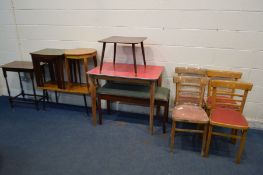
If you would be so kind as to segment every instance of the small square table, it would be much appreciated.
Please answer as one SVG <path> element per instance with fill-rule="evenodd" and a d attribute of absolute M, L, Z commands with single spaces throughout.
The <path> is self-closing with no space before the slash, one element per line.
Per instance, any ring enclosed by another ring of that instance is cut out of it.
<path fill-rule="evenodd" d="M 114 65 L 111 63 L 104 63 L 104 67 L 102 71 L 101 72 L 100 67 L 97 67 L 87 72 L 91 80 L 91 86 L 92 108 L 92 115 L 93 125 L 96 125 L 97 121 L 96 112 L 96 79 L 100 79 L 120 82 L 121 81 L 125 82 L 142 84 L 146 84 L 150 85 L 150 114 L 149 123 L 150 133 L 153 134 L 154 111 L 155 93 L 155 87 L 156 83 L 159 87 L 161 84 L 162 78 L 161 76 L 164 69 L 164 67 L 162 66 L 153 66 L 147 65 L 149 66 L 138 65 L 137 67 L 138 69 L 137 76 L 134 75 L 133 69 L 133 65 L 131 64 L 120 64 L 118 63 Z"/>
<path fill-rule="evenodd" d="M 34 72 L 32 62 L 28 61 L 14 61 L 7 64 L 0 66 L 2 68 L 4 77 L 6 82 L 7 89 L 9 98 L 9 101 L 12 108 L 13 106 L 13 102 L 20 102 L 31 103 L 35 103 L 36 108 L 37 110 L 39 109 L 38 104 L 39 101 L 43 100 L 43 101 L 45 100 L 45 96 L 43 92 L 43 96 L 39 95 L 36 94 L 36 92 L 34 82 Z M 16 72 L 18 72 L 20 85 L 21 91 L 22 92 L 13 97 L 11 94 L 7 78 L 7 71 Z M 33 94 L 28 94 L 24 92 L 21 76 L 21 72 L 29 73 L 32 82 Z M 26 99 L 25 100 L 25 96 L 33 96 L 34 98 L 33 102 Z M 21 96 L 22 96 L 22 99 L 16 99 Z M 37 97 L 40 97 L 38 100 Z M 44 106 L 44 103 L 43 104 Z"/>
<path fill-rule="evenodd" d="M 116 54 L 116 49 L 117 43 L 122 44 L 130 44 L 132 45 L 133 57 L 134 65 L 134 69 L 135 75 L 137 74 L 136 59 L 135 48 L 135 44 L 136 44 L 140 43 L 141 45 L 142 52 L 144 64 L 145 67 L 146 65 L 145 55 L 143 41 L 147 39 L 147 37 L 134 37 L 116 36 L 112 36 L 101 40 L 98 41 L 103 43 L 102 55 L 101 58 L 100 71 L 101 71 L 103 66 L 103 62 L 106 45 L 106 43 L 114 43 L 114 52 L 113 63 L 115 66 Z"/>
<path fill-rule="evenodd" d="M 41 70 L 41 64 L 44 63 L 48 63 L 51 80 L 52 82 L 56 82 L 57 86 L 61 89 L 65 89 L 64 74 L 63 68 L 64 60 L 64 50 L 62 49 L 56 49 L 46 48 L 48 49 L 44 49 L 34 52 L 30 53 L 31 55 L 34 68 L 34 73 L 35 71 L 37 85 L 40 87 L 43 87 L 45 82 L 45 79 L 44 74 Z"/>

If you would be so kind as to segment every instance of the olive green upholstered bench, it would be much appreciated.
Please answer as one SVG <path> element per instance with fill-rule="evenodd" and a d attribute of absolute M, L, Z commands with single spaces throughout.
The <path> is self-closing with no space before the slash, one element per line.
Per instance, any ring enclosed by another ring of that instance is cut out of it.
<path fill-rule="evenodd" d="M 103 123 L 102 122 L 101 100 L 107 100 L 107 107 L 108 113 L 110 110 L 110 102 L 113 101 L 118 101 L 122 102 L 129 103 L 146 106 L 149 106 L 150 98 L 150 88 L 149 86 L 141 85 L 127 84 L 112 82 L 108 82 L 103 86 L 98 88 L 97 91 L 98 104 L 99 116 L 99 121 L 101 125 Z M 156 112 L 159 119 L 160 119 L 159 112 L 160 114 L 160 107 L 163 106 L 164 108 L 164 113 L 162 119 L 163 133 L 167 132 L 166 131 L 166 124 L 168 117 L 169 105 L 170 91 L 168 88 L 162 87 L 156 87 L 155 90 L 155 104 L 157 107 L 157 112 Z"/>

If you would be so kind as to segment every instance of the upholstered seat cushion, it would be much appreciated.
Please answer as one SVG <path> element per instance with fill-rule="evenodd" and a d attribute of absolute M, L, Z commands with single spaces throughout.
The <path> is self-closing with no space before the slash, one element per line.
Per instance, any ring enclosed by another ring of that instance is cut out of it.
<path fill-rule="evenodd" d="M 143 99 L 149 99 L 150 97 L 150 90 L 149 86 L 141 85 L 128 84 L 118 83 L 108 82 L 103 86 L 98 88 L 97 90 L 97 94 L 117 95 L 120 96 L 127 97 L 131 97 Z M 155 90 L 155 100 L 166 101 L 170 100 L 169 99 L 170 91 L 168 88 L 162 87 L 156 87 Z"/>
<path fill-rule="evenodd" d="M 195 123 L 208 123 L 209 119 L 206 113 L 201 107 L 192 105 L 179 105 L 175 107 L 172 114 L 172 119 L 176 121 L 188 122 Z"/>
<path fill-rule="evenodd" d="M 210 116 L 210 123 L 213 125 L 223 126 L 226 127 L 233 128 L 233 126 L 239 128 L 248 128 L 248 123 L 244 116 L 238 111 L 232 110 L 233 109 L 221 108 L 217 108 L 213 110 Z"/>

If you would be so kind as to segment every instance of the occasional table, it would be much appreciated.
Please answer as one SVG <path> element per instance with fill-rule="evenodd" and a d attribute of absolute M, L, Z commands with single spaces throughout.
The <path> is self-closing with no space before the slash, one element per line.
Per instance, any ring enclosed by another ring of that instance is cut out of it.
<path fill-rule="evenodd" d="M 31 55 L 34 68 L 34 73 L 35 71 L 37 85 L 40 87 L 43 87 L 45 83 L 45 74 L 42 70 L 41 67 L 42 63 L 46 63 L 48 64 L 51 81 L 52 83 L 57 85 L 57 87 L 61 89 L 65 89 L 64 74 L 63 70 L 64 56 L 64 50 L 62 49 L 54 49 L 46 48 L 48 49 L 44 49 L 34 52 L 30 53 Z"/>
<path fill-rule="evenodd" d="M 98 41 L 103 43 L 102 56 L 101 55 L 100 71 L 102 70 L 103 64 L 104 55 L 105 53 L 106 43 L 114 43 L 114 48 L 113 63 L 115 66 L 116 56 L 116 51 L 117 43 L 122 44 L 131 44 L 132 46 L 133 57 L 134 65 L 134 69 L 135 75 L 137 75 L 136 58 L 135 50 L 135 46 L 136 44 L 140 44 L 141 46 L 143 58 L 144 64 L 145 67 L 146 65 L 145 55 L 143 41 L 147 39 L 147 37 L 134 37 L 116 36 L 112 36 L 101 40 Z"/>
<path fill-rule="evenodd" d="M 92 105 L 92 109 L 93 117 L 92 115 L 93 125 L 96 125 L 97 121 L 96 110 L 96 79 L 100 79 L 113 81 L 124 82 L 143 84 L 149 85 L 150 87 L 150 92 L 149 90 L 150 96 L 150 114 L 149 123 L 150 133 L 153 134 L 154 109 L 155 95 L 155 84 L 160 85 L 161 83 L 161 75 L 165 67 L 161 66 L 148 66 L 138 65 L 137 68 L 137 75 L 134 75 L 134 71 L 133 66 L 132 64 L 121 64 L 117 63 L 114 65 L 111 63 L 104 63 L 104 67 L 102 71 L 99 67 L 97 67 L 87 72 L 91 80 L 91 87 Z"/>
<path fill-rule="evenodd" d="M 16 102 L 32 103 L 35 104 L 37 110 L 39 109 L 38 104 L 42 99 L 43 101 L 43 105 L 45 100 L 45 94 L 43 90 L 43 96 L 41 95 L 37 95 L 34 83 L 34 72 L 32 62 L 28 61 L 14 61 L 7 64 L 0 66 L 2 68 L 4 77 L 6 82 L 7 89 L 9 98 L 9 100 L 11 107 L 13 107 L 13 103 Z M 19 76 L 19 80 L 21 91 L 22 92 L 15 96 L 11 96 L 11 94 L 7 77 L 7 71 L 13 72 L 17 72 Z M 33 94 L 28 94 L 24 92 L 23 84 L 22 81 L 21 76 L 21 72 L 29 73 L 32 82 Z M 24 97 L 27 96 L 31 96 L 35 98 L 33 100 L 29 100 Z M 21 98 L 18 98 L 22 96 L 22 100 Z"/>

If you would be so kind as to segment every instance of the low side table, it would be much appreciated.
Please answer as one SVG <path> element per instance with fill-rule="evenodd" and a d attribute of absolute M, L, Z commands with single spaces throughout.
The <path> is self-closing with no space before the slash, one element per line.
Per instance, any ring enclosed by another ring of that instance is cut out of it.
<path fill-rule="evenodd" d="M 41 64 L 43 63 L 47 63 L 49 67 L 49 70 L 51 78 L 52 83 L 55 83 L 59 89 L 65 89 L 64 74 L 63 70 L 64 56 L 64 50 L 62 49 L 56 49 L 46 48 L 48 49 L 44 49 L 34 52 L 30 53 L 32 58 L 33 65 L 36 78 L 36 80 L 38 87 L 43 87 L 45 83 L 45 78 L 42 71 L 41 70 Z"/>
<path fill-rule="evenodd" d="M 88 70 L 88 62 L 91 57 L 93 59 L 94 67 L 97 67 L 97 53 L 96 49 L 88 48 L 76 48 L 78 49 L 73 49 L 65 50 L 64 55 L 65 53 L 65 65 L 68 79 L 68 83 L 72 86 L 73 83 L 77 83 L 78 81 L 76 80 L 79 79 L 79 84 L 82 84 L 81 75 L 80 61 L 83 61 L 83 70 L 85 71 L 84 73 L 86 73 Z M 88 88 L 89 88 L 89 83 L 88 76 L 89 75 L 85 74 L 86 77 L 86 82 L 85 82 Z M 75 70 L 78 70 L 78 78 L 77 77 L 77 71 Z M 74 82 L 73 80 L 74 78 Z"/>
<path fill-rule="evenodd" d="M 122 44 L 131 44 L 132 46 L 133 57 L 134 65 L 134 71 L 136 76 L 137 74 L 136 58 L 135 49 L 135 45 L 140 43 L 141 45 L 142 52 L 144 64 L 145 67 L 146 65 L 145 55 L 143 41 L 147 39 L 147 37 L 134 37 L 116 36 L 111 36 L 111 37 L 100 40 L 98 41 L 103 43 L 102 56 L 101 55 L 100 72 L 101 72 L 103 66 L 103 62 L 106 45 L 106 43 L 114 43 L 114 50 L 113 63 L 115 66 L 116 55 L 116 51 L 117 43 Z"/>
<path fill-rule="evenodd" d="M 5 79 L 8 93 L 9 99 L 10 104 L 12 108 L 14 107 L 13 103 L 16 102 L 32 103 L 35 104 L 37 110 L 39 110 L 38 104 L 42 99 L 43 101 L 43 106 L 45 103 L 45 94 L 43 90 L 43 95 L 37 95 L 34 83 L 34 72 L 32 62 L 28 61 L 14 61 L 7 64 L 0 66 L 2 68 L 4 77 Z M 21 91 L 22 92 L 15 96 L 11 96 L 11 94 L 7 78 L 7 71 L 14 72 L 18 72 L 20 85 Z M 21 72 L 29 73 L 32 82 L 33 94 L 28 94 L 24 92 L 23 85 L 21 77 Z M 24 97 L 26 96 L 33 96 L 34 98 L 34 100 L 29 100 Z M 18 99 L 21 95 L 22 97 L 22 99 Z M 39 96 L 39 100 L 38 98 Z"/>

